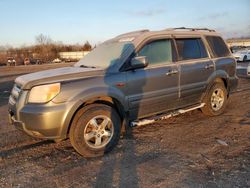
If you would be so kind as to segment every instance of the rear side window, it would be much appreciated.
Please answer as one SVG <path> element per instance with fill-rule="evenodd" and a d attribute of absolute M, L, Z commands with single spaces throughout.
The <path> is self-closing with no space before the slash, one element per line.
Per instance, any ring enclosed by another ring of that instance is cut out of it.
<path fill-rule="evenodd" d="M 179 56 L 179 60 L 183 60 L 196 59 L 208 57 L 206 50 L 202 41 L 200 38 L 192 38 L 190 39 L 176 39 L 177 49 Z"/>
<path fill-rule="evenodd" d="M 159 40 L 147 44 L 138 52 L 138 56 L 146 56 L 147 59 L 149 64 L 157 64 L 169 62 L 172 62 L 172 49 L 171 40 Z"/>
<path fill-rule="evenodd" d="M 207 40 L 210 47 L 212 51 L 214 57 L 220 57 L 229 56 L 230 54 L 230 52 L 227 47 L 224 41 L 221 37 L 215 36 L 206 36 L 206 40 Z"/>

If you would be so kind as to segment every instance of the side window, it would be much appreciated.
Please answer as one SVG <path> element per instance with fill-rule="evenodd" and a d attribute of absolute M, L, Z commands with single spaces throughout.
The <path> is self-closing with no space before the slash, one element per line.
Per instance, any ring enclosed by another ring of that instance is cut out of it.
<path fill-rule="evenodd" d="M 157 64 L 169 62 L 172 62 L 172 49 L 171 40 L 159 40 L 147 44 L 138 52 L 137 56 L 146 56 L 149 64 Z"/>
<path fill-rule="evenodd" d="M 189 39 L 176 39 L 177 50 L 179 55 L 179 60 L 183 60 L 196 59 L 208 57 L 205 47 L 201 39 L 197 38 L 191 38 Z"/>
<path fill-rule="evenodd" d="M 206 36 L 206 40 L 207 40 L 210 47 L 212 51 L 214 57 L 222 57 L 230 55 L 230 51 L 228 49 L 224 41 L 221 37 L 215 36 Z"/>

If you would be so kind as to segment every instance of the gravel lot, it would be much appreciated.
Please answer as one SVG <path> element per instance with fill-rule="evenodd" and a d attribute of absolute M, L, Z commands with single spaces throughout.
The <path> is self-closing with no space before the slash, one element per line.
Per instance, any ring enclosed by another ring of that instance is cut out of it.
<path fill-rule="evenodd" d="M 13 80 L 19 75 L 30 72 L 64 66 L 68 66 L 72 64 L 58 64 L 54 65 L 41 65 L 13 67 L 0 67 L 0 187 L 123 187 L 220 187 L 250 187 L 250 88 L 250 79 L 240 79 L 239 89 L 230 97 L 227 109 L 223 115 L 216 117 L 206 117 L 198 110 L 173 118 L 150 125 L 134 128 L 129 138 L 121 139 L 117 147 L 110 153 L 101 158 L 85 159 L 78 155 L 71 146 L 68 140 L 59 143 L 31 138 L 18 131 L 12 126 L 8 124 L 7 107 L 8 96 L 13 84 Z"/>

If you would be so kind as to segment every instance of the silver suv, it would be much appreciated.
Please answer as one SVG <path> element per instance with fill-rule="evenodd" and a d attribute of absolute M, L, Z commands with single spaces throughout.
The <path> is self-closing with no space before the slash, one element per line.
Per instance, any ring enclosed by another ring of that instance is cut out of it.
<path fill-rule="evenodd" d="M 237 87 L 237 78 L 235 72 L 236 62 L 224 41 L 218 33 L 210 29 L 177 28 L 158 31 L 143 30 L 124 34 L 107 41 L 100 45 L 72 67 L 54 69 L 25 75 L 17 78 L 9 99 L 9 115 L 11 123 L 31 136 L 59 141 L 69 137 L 73 147 L 82 155 L 86 157 L 100 156 L 109 151 L 117 144 L 121 134 L 130 126 L 145 124 L 177 115 L 184 112 L 199 108 L 206 114 L 210 116 L 221 114 L 224 110 L 231 91 Z"/>

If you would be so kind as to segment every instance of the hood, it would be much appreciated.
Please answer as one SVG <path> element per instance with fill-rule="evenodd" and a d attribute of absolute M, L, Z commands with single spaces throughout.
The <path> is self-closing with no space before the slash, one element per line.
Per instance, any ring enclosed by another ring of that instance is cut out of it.
<path fill-rule="evenodd" d="M 60 68 L 42 71 L 37 72 L 24 75 L 20 76 L 16 78 L 15 83 L 21 86 L 22 89 L 29 89 L 34 86 L 37 85 L 64 81 L 68 80 L 79 79 L 87 77 L 99 76 L 103 74 L 104 74 L 104 70 L 100 68 L 92 68 L 72 67 L 63 67 L 65 68 Z"/>

